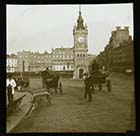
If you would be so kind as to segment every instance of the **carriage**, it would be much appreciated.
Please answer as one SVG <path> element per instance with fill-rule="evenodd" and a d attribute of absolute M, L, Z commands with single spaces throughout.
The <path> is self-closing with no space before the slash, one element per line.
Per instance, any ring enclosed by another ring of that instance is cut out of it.
<path fill-rule="evenodd" d="M 97 86 L 98 84 L 99 90 L 102 90 L 102 87 L 106 87 L 108 92 L 111 92 L 112 87 L 111 84 L 111 80 L 108 78 L 109 74 L 107 73 L 100 73 L 102 72 L 98 73 L 94 75 L 91 76 L 91 81 L 93 84 L 93 86 Z"/>
<path fill-rule="evenodd" d="M 57 73 L 53 71 L 43 71 L 41 72 L 42 78 L 42 88 L 45 88 L 46 91 L 50 92 L 51 87 L 52 88 L 56 91 L 54 92 L 57 93 L 57 89 L 59 89 L 60 94 L 62 94 L 62 83 L 60 81 L 60 75 Z"/>
<path fill-rule="evenodd" d="M 104 73 L 98 72 L 100 73 L 92 74 L 89 76 L 88 76 L 84 79 L 85 85 L 85 97 L 86 99 L 88 95 L 88 101 L 91 101 L 92 99 L 92 93 L 96 94 L 95 93 L 95 88 L 98 84 L 99 90 L 102 90 L 102 87 L 105 86 L 107 88 L 108 92 L 111 92 L 112 88 L 110 79 L 108 78 L 109 74 L 108 73 Z"/>

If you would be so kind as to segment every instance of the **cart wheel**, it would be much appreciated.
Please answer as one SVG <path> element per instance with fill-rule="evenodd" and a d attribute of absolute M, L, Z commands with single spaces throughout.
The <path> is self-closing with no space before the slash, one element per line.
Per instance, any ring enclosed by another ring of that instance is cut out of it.
<path fill-rule="evenodd" d="M 62 96 L 62 83 L 60 81 L 59 86 L 60 93 Z"/>
<path fill-rule="evenodd" d="M 50 105 L 51 103 L 51 96 L 49 96 L 48 101 Z"/>
<path fill-rule="evenodd" d="M 111 92 L 112 88 L 110 79 L 108 79 L 107 82 L 107 84 L 106 84 L 108 92 Z"/>

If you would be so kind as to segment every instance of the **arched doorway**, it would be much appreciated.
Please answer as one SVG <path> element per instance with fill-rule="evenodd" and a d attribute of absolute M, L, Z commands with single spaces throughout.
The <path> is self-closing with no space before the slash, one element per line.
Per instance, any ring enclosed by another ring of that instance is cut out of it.
<path fill-rule="evenodd" d="M 79 68 L 79 79 L 83 78 L 83 72 L 85 71 L 81 68 L 80 70 Z"/>

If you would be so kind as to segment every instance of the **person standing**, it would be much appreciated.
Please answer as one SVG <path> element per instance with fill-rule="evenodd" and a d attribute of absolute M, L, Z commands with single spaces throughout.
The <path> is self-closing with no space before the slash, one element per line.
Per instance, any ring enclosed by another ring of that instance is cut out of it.
<path fill-rule="evenodd" d="M 49 68 L 47 67 L 45 71 L 42 71 L 41 76 L 42 74 L 42 88 L 46 87 L 45 82 L 46 79 L 50 78 Z"/>
<path fill-rule="evenodd" d="M 86 73 L 85 72 L 83 77 L 85 86 L 84 98 L 87 99 L 88 96 L 88 101 L 91 102 L 92 100 L 92 93 L 95 94 L 94 88 L 92 80 L 92 77 L 91 77 L 89 72 Z"/>
<path fill-rule="evenodd" d="M 91 76 L 89 76 L 85 78 L 85 92 L 84 96 L 86 100 L 88 96 L 88 101 L 91 102 L 92 100 L 92 93 L 94 93 L 95 95 L 94 88 Z"/>
<path fill-rule="evenodd" d="M 8 101 L 10 105 L 12 102 L 13 102 L 15 90 L 16 84 L 15 80 L 13 79 L 11 73 L 9 76 L 8 74 L 8 78 L 6 82 L 6 86 L 8 91 Z"/>
<path fill-rule="evenodd" d="M 91 75 L 95 82 L 97 82 L 99 77 L 103 75 L 102 74 L 99 68 L 99 65 L 95 59 L 94 58 L 93 63 L 91 67 L 92 71 L 91 69 Z M 102 84 L 99 83 L 98 86 L 100 91 L 102 88 Z"/>
<path fill-rule="evenodd" d="M 97 60 L 93 60 L 93 63 L 91 67 L 92 68 L 92 72 L 91 75 L 96 74 L 99 72 L 99 64 L 95 61 Z"/>

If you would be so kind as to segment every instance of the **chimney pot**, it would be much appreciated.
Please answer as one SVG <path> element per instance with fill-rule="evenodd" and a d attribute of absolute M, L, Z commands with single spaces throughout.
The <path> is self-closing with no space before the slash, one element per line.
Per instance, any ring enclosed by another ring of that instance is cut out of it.
<path fill-rule="evenodd" d="M 127 26 L 125 26 L 124 29 L 127 30 L 130 28 Z"/>
<path fill-rule="evenodd" d="M 117 26 L 116 29 L 119 30 L 122 28 L 119 26 Z"/>

